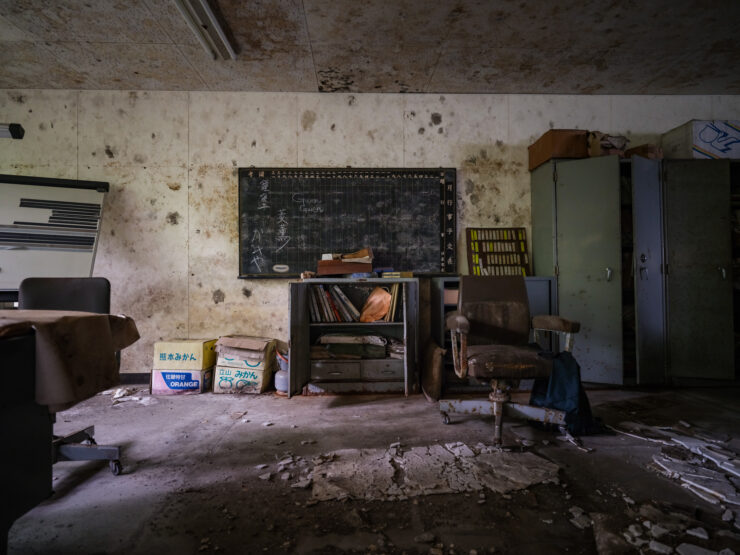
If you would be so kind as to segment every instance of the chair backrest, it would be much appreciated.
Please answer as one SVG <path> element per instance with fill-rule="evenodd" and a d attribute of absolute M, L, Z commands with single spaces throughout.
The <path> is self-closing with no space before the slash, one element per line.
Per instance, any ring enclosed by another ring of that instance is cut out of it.
<path fill-rule="evenodd" d="M 18 304 L 20 309 L 66 310 L 99 313 L 110 313 L 110 282 L 105 278 L 96 277 L 86 278 L 45 278 L 27 278 L 22 281 L 19 288 Z"/>
<path fill-rule="evenodd" d="M 528 343 L 531 325 L 528 300 L 525 282 L 523 276 L 464 276 L 460 278 L 458 309 L 470 322 L 470 330 L 467 341 L 471 344 L 488 344 L 523 345 Z"/>

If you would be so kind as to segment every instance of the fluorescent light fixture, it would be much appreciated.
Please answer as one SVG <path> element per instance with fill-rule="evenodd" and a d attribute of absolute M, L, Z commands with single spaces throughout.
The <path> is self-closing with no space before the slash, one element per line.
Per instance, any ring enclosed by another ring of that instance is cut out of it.
<path fill-rule="evenodd" d="M 213 59 L 224 58 L 236 59 L 236 53 L 209 5 L 207 0 L 174 0 L 175 4 L 191 30 L 195 35 L 201 45 Z"/>
<path fill-rule="evenodd" d="M 20 124 L 0 124 L 0 138 L 23 139 L 25 132 L 23 128 Z"/>

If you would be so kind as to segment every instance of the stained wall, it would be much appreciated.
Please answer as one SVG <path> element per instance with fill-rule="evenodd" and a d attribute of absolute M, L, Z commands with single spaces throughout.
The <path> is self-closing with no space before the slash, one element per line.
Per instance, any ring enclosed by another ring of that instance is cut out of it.
<path fill-rule="evenodd" d="M 581 128 L 630 136 L 633 145 L 658 140 L 659 134 L 692 119 L 738 119 L 740 96 L 630 96 L 366 94 L 0 90 L 0 121 L 21 123 L 27 131 L 24 140 L 0 142 L 0 173 L 110 181 L 94 274 L 108 278 L 112 285 L 112 311 L 133 316 L 143 338 L 123 353 L 122 372 L 149 372 L 153 342 L 167 338 L 216 336 L 231 333 L 271 336 L 287 342 L 289 332 L 287 280 L 238 280 L 237 168 L 247 166 L 295 166 L 456 167 L 458 171 L 458 249 L 461 273 L 467 273 L 462 238 L 465 226 L 530 226 L 530 197 L 527 146 L 549 128 Z"/>

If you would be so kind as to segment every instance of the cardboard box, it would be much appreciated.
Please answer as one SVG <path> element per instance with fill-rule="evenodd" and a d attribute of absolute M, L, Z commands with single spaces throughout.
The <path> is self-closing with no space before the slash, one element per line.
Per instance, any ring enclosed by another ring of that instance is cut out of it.
<path fill-rule="evenodd" d="M 652 144 L 643 144 L 629 149 L 625 151 L 625 157 L 630 158 L 636 155 L 644 158 L 653 159 L 663 159 L 663 154 L 662 150 L 659 146 Z"/>
<path fill-rule="evenodd" d="M 684 158 L 717 159 L 723 158 L 740 159 L 740 121 L 702 120 L 692 120 L 662 135 L 661 145 L 666 158 Z"/>
<path fill-rule="evenodd" d="M 588 145 L 588 132 L 584 130 L 552 129 L 545 133 L 534 143 L 528 147 L 529 153 L 529 169 L 530 171 L 538 167 L 552 158 L 585 158 L 589 157 Z"/>
<path fill-rule="evenodd" d="M 153 369 L 151 379 L 150 392 L 154 395 L 180 395 L 197 394 L 210 391 L 212 386 L 213 368 L 209 368 L 204 370 L 163 370 Z"/>
<path fill-rule="evenodd" d="M 201 370 L 211 368 L 216 364 L 216 354 L 215 349 L 216 339 L 194 339 L 190 340 L 176 340 L 154 343 L 154 352 L 153 369 L 158 370 Z"/>
<path fill-rule="evenodd" d="M 276 340 L 268 338 L 243 336 L 221 336 L 216 345 L 216 350 L 218 354 L 217 364 L 214 376 L 214 393 L 262 393 L 269 387 L 276 364 Z"/>
<path fill-rule="evenodd" d="M 218 355 L 216 365 L 256 371 L 268 370 L 272 373 L 276 363 L 275 358 L 276 340 L 268 338 L 243 336 L 221 336 L 216 345 L 216 351 Z"/>
<path fill-rule="evenodd" d="M 216 366 L 214 375 L 213 388 L 213 393 L 232 393 L 243 394 L 247 393 L 256 394 L 262 393 L 269 387 L 272 376 L 272 371 L 268 369 L 257 370 L 253 369 L 244 369 L 228 366 Z"/>

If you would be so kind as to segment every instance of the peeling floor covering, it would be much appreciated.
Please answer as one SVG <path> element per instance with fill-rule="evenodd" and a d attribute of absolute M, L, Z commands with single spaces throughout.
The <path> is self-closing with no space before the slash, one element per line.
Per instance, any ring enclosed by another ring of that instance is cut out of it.
<path fill-rule="evenodd" d="M 66 462 L 54 466 L 54 496 L 17 520 L 9 532 L 9 553 L 379 553 L 481 554 L 494 553 L 740 553 L 740 506 L 708 502 L 657 470 L 653 459 L 672 455 L 663 443 L 623 434 L 582 437 L 589 454 L 551 433 L 511 419 L 503 429 L 507 445 L 527 445 L 527 452 L 490 450 L 492 419 L 456 415 L 451 425 L 443 426 L 437 407 L 420 396 L 342 396 L 282 398 L 274 395 L 240 397 L 212 395 L 151 398 L 144 392 L 125 402 L 100 395 L 58 415 L 56 433 L 66 433 L 94 423 L 99 443 L 118 443 L 124 447 L 124 474 L 115 478 L 102 463 Z M 740 452 L 740 414 L 737 388 L 657 391 L 590 390 L 589 395 L 595 414 L 612 427 L 629 422 L 656 429 L 681 423 L 725 437 L 724 450 Z"/>

